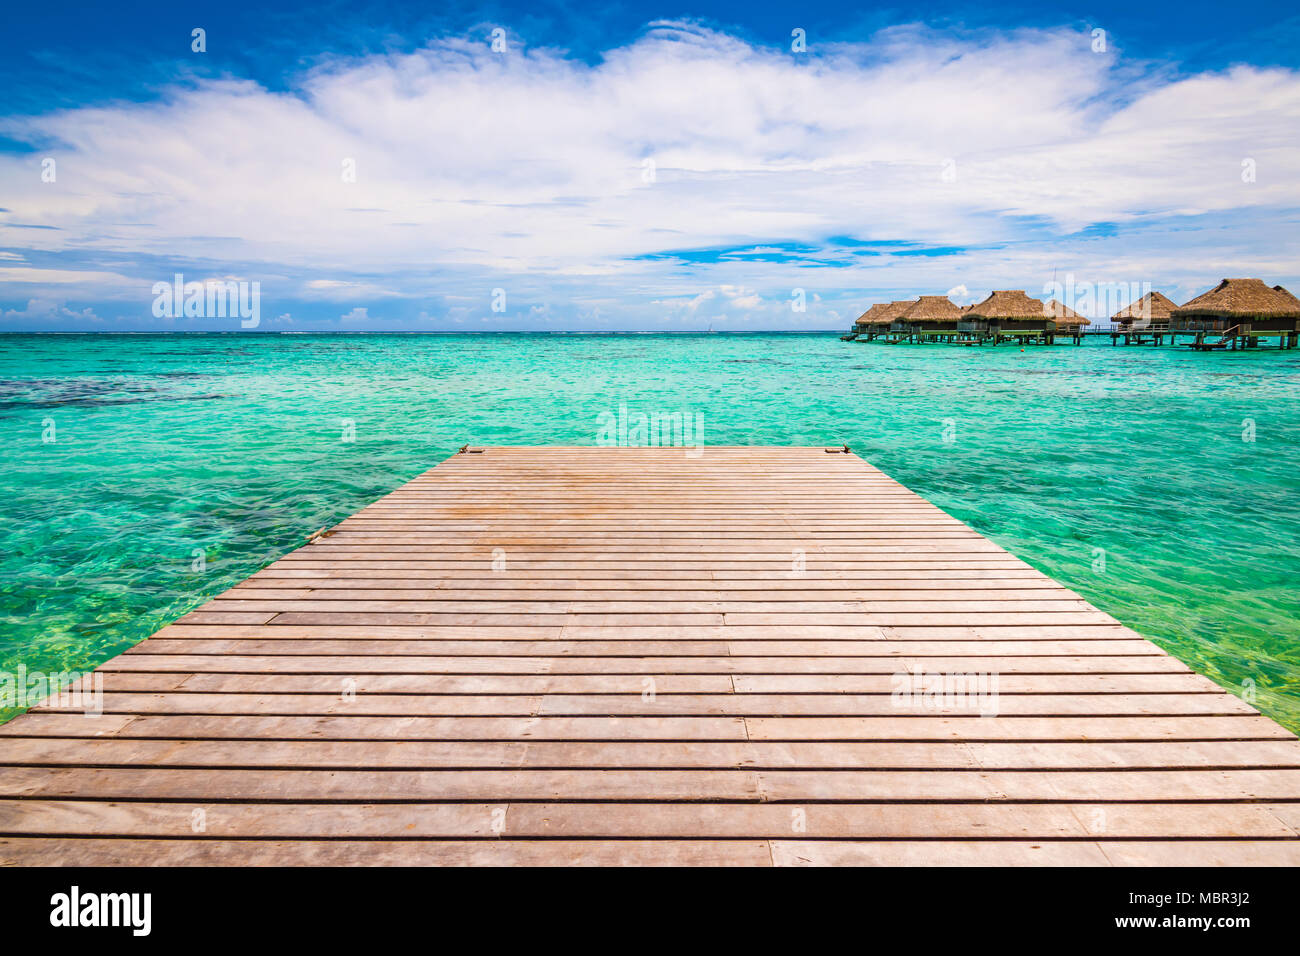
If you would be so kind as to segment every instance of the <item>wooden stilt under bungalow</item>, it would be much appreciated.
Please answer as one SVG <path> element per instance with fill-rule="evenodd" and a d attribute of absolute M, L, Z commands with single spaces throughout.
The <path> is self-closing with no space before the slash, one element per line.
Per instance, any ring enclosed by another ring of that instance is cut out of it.
<path fill-rule="evenodd" d="M 1161 345 L 1169 333 L 1172 314 L 1177 307 L 1173 301 L 1158 291 L 1151 291 L 1119 311 L 1111 318 L 1114 328 L 1111 334 L 1112 346 L 1122 341 L 1124 345 L 1134 344 L 1141 345 L 1146 344 Z"/>
<path fill-rule="evenodd" d="M 1270 287 L 1259 278 L 1224 279 L 1214 288 L 1172 311 L 1170 335 L 1175 340 L 1180 336 L 1190 336 L 1189 346 L 1198 350 L 1235 349 L 1258 347 L 1264 339 L 1276 339 L 1280 348 L 1295 348 L 1300 330 L 1300 300 L 1282 287 Z"/>

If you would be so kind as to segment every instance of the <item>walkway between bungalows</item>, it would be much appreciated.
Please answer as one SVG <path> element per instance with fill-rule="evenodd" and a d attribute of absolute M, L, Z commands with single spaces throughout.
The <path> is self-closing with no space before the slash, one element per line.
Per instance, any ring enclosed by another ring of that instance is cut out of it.
<path fill-rule="evenodd" d="M 629 448 L 490 448 L 457 455 L 104 665 L 104 716 L 40 707 L 0 727 L 0 862 L 32 864 L 368 863 L 1187 864 L 1300 862 L 1300 743 L 1294 735 L 853 455 L 812 448 L 637 449 Z"/>

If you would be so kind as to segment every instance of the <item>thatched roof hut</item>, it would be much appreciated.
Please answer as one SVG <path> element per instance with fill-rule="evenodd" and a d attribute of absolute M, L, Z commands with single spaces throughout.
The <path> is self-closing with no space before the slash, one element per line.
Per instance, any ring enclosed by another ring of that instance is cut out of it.
<path fill-rule="evenodd" d="M 972 306 L 966 313 L 966 318 L 973 319 L 999 320 L 1004 319 L 1020 320 L 1045 319 L 1045 314 L 1043 301 L 1029 297 L 1023 290 L 1003 290 L 992 292 L 985 300 Z"/>
<path fill-rule="evenodd" d="M 946 296 L 936 295 L 922 295 L 915 302 L 910 303 L 908 307 L 899 317 L 905 320 L 915 322 L 937 322 L 941 323 L 956 322 L 962 315 L 961 309 L 949 300 Z"/>
<path fill-rule="evenodd" d="M 854 323 L 856 326 L 887 325 L 891 320 L 882 316 L 883 312 L 888 308 L 888 303 L 875 303 L 864 312 Z"/>
<path fill-rule="evenodd" d="M 1089 319 L 1055 299 L 1050 299 L 1044 305 L 1044 314 L 1053 320 L 1057 328 L 1071 329 L 1091 324 Z"/>
<path fill-rule="evenodd" d="M 1300 303 L 1288 292 L 1270 287 L 1258 278 L 1222 279 L 1217 286 L 1177 308 L 1172 313 L 1174 320 L 1207 319 L 1238 322 L 1259 319 L 1300 319 Z"/>
<path fill-rule="evenodd" d="M 871 338 L 889 328 L 907 308 L 915 303 L 911 300 L 874 304 L 857 319 L 854 324 L 855 334 L 862 333 Z"/>
<path fill-rule="evenodd" d="M 1140 321 L 1145 320 L 1161 322 L 1167 322 L 1176 306 L 1174 302 L 1157 290 L 1147 293 L 1113 315 L 1111 321 L 1122 325 L 1129 324 L 1136 320 Z"/>

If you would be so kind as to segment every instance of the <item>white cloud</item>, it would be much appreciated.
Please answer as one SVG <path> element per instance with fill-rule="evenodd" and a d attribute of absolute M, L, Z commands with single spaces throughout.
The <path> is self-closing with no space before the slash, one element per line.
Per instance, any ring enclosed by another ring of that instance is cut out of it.
<path fill-rule="evenodd" d="M 359 299 L 369 299 L 395 295 L 394 290 L 373 282 L 316 279 L 307 281 L 297 290 L 298 294 L 307 299 L 321 299 L 331 301 L 355 301 Z"/>
<path fill-rule="evenodd" d="M 142 285 L 120 274 L 95 270 L 68 270 L 45 268 L 13 267 L 0 267 L 0 283 L 8 283 L 41 286 L 47 285 L 82 284 L 92 284 L 101 289 L 120 288 Z"/>
<path fill-rule="evenodd" d="M 755 308 L 783 287 L 860 288 L 882 283 L 881 262 L 811 273 L 803 262 L 725 262 L 692 265 L 640 258 L 666 249 L 743 247 L 769 253 L 777 240 L 816 244 L 836 235 L 974 248 L 955 265 L 952 257 L 889 260 L 888 283 L 918 291 L 999 285 L 1032 286 L 1055 266 L 1110 266 L 1158 281 L 1157 266 L 1184 280 L 1193 265 L 1171 248 L 1167 229 L 1118 247 L 1098 244 L 1068 264 L 1040 243 L 1021 243 L 1028 221 L 1064 233 L 1098 222 L 1140 225 L 1181 214 L 1257 215 L 1248 235 L 1200 236 L 1205 284 L 1218 278 L 1219 261 L 1246 259 L 1245 271 L 1281 277 L 1265 268 L 1272 260 L 1290 272 L 1295 242 L 1287 225 L 1266 223 L 1270 210 L 1300 206 L 1300 155 L 1293 142 L 1300 119 L 1300 77 L 1293 70 L 1248 68 L 1177 78 L 1092 51 L 1089 32 L 1064 29 L 951 35 L 915 27 L 888 30 L 863 43 L 825 46 L 802 58 L 695 27 L 665 23 L 593 65 L 549 51 L 494 55 L 483 45 L 445 39 L 413 54 L 332 60 L 285 93 L 230 79 L 171 90 L 161 101 L 68 110 L 0 123 L 7 135 L 61 142 L 59 182 L 40 183 L 38 157 L 0 156 L 0 185 L 11 213 L 0 217 L 0 243 L 13 247 L 228 261 L 232 253 L 284 276 L 280 291 L 349 304 L 388 295 L 460 294 L 482 303 L 496 276 L 522 276 L 543 291 L 553 282 L 699 309 L 719 292 L 736 308 Z M 0 280 L 105 283 L 123 278 L 100 271 L 6 269 Z M 1242 159 L 1256 161 L 1257 181 L 1241 182 Z M 54 230 L 15 229 L 5 221 L 54 225 Z M 655 161 L 655 182 L 642 182 L 644 159 Z M 342 181 L 345 159 L 355 160 L 356 182 Z"/>
<path fill-rule="evenodd" d="M 715 289 L 708 289 L 696 295 L 688 297 L 661 299 L 654 300 L 651 305 L 662 306 L 674 311 L 680 311 L 693 314 L 699 310 L 702 306 L 716 298 L 718 294 Z"/>
<path fill-rule="evenodd" d="M 719 289 L 724 297 L 729 300 L 729 305 L 734 308 L 741 309 L 753 309 L 759 307 L 763 300 L 755 291 L 740 287 L 724 285 Z"/>
<path fill-rule="evenodd" d="M 79 311 L 69 308 L 65 302 L 51 299 L 33 299 L 28 301 L 24 309 L 11 309 L 0 312 L 0 323 L 37 327 L 45 325 L 62 325 L 72 323 L 83 325 L 103 322 L 90 307 Z"/>

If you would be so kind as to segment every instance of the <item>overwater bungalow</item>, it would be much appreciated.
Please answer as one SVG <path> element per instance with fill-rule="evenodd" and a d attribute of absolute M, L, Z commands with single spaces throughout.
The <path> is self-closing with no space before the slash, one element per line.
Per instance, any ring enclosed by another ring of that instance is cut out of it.
<path fill-rule="evenodd" d="M 1270 287 L 1259 278 L 1222 279 L 1217 286 L 1172 311 L 1170 322 L 1171 336 L 1189 335 L 1194 338 L 1190 345 L 1198 350 L 1255 347 L 1265 338 L 1278 338 L 1280 348 L 1295 348 L 1300 330 L 1300 300 L 1282 287 Z"/>
<path fill-rule="evenodd" d="M 1049 319 L 1049 324 L 1047 344 L 1052 344 L 1057 335 L 1067 335 L 1071 337 L 1076 345 L 1081 344 L 1081 335 L 1083 327 L 1091 324 L 1090 320 L 1076 311 L 1055 299 L 1050 299 L 1044 305 L 1044 309 Z"/>
<path fill-rule="evenodd" d="M 959 320 L 957 329 L 968 337 L 997 344 L 1001 339 L 1047 343 L 1050 335 L 1049 326 L 1050 319 L 1041 300 L 1029 297 L 1023 290 L 1001 290 L 993 292 L 983 301 L 972 306 Z"/>
<path fill-rule="evenodd" d="M 1112 316 L 1111 344 L 1146 344 L 1161 345 L 1169 334 L 1172 314 L 1178 305 L 1157 290 L 1147 293 Z"/>
<path fill-rule="evenodd" d="M 958 323 L 962 315 L 962 310 L 943 295 L 922 295 L 899 315 L 898 321 L 906 324 L 910 338 L 917 341 L 951 341 L 958 336 Z"/>
<path fill-rule="evenodd" d="M 888 331 L 892 317 L 885 314 L 888 310 L 890 303 L 876 303 L 866 310 L 855 322 L 849 334 L 841 338 L 847 341 L 858 340 L 868 341 L 872 340 Z"/>

